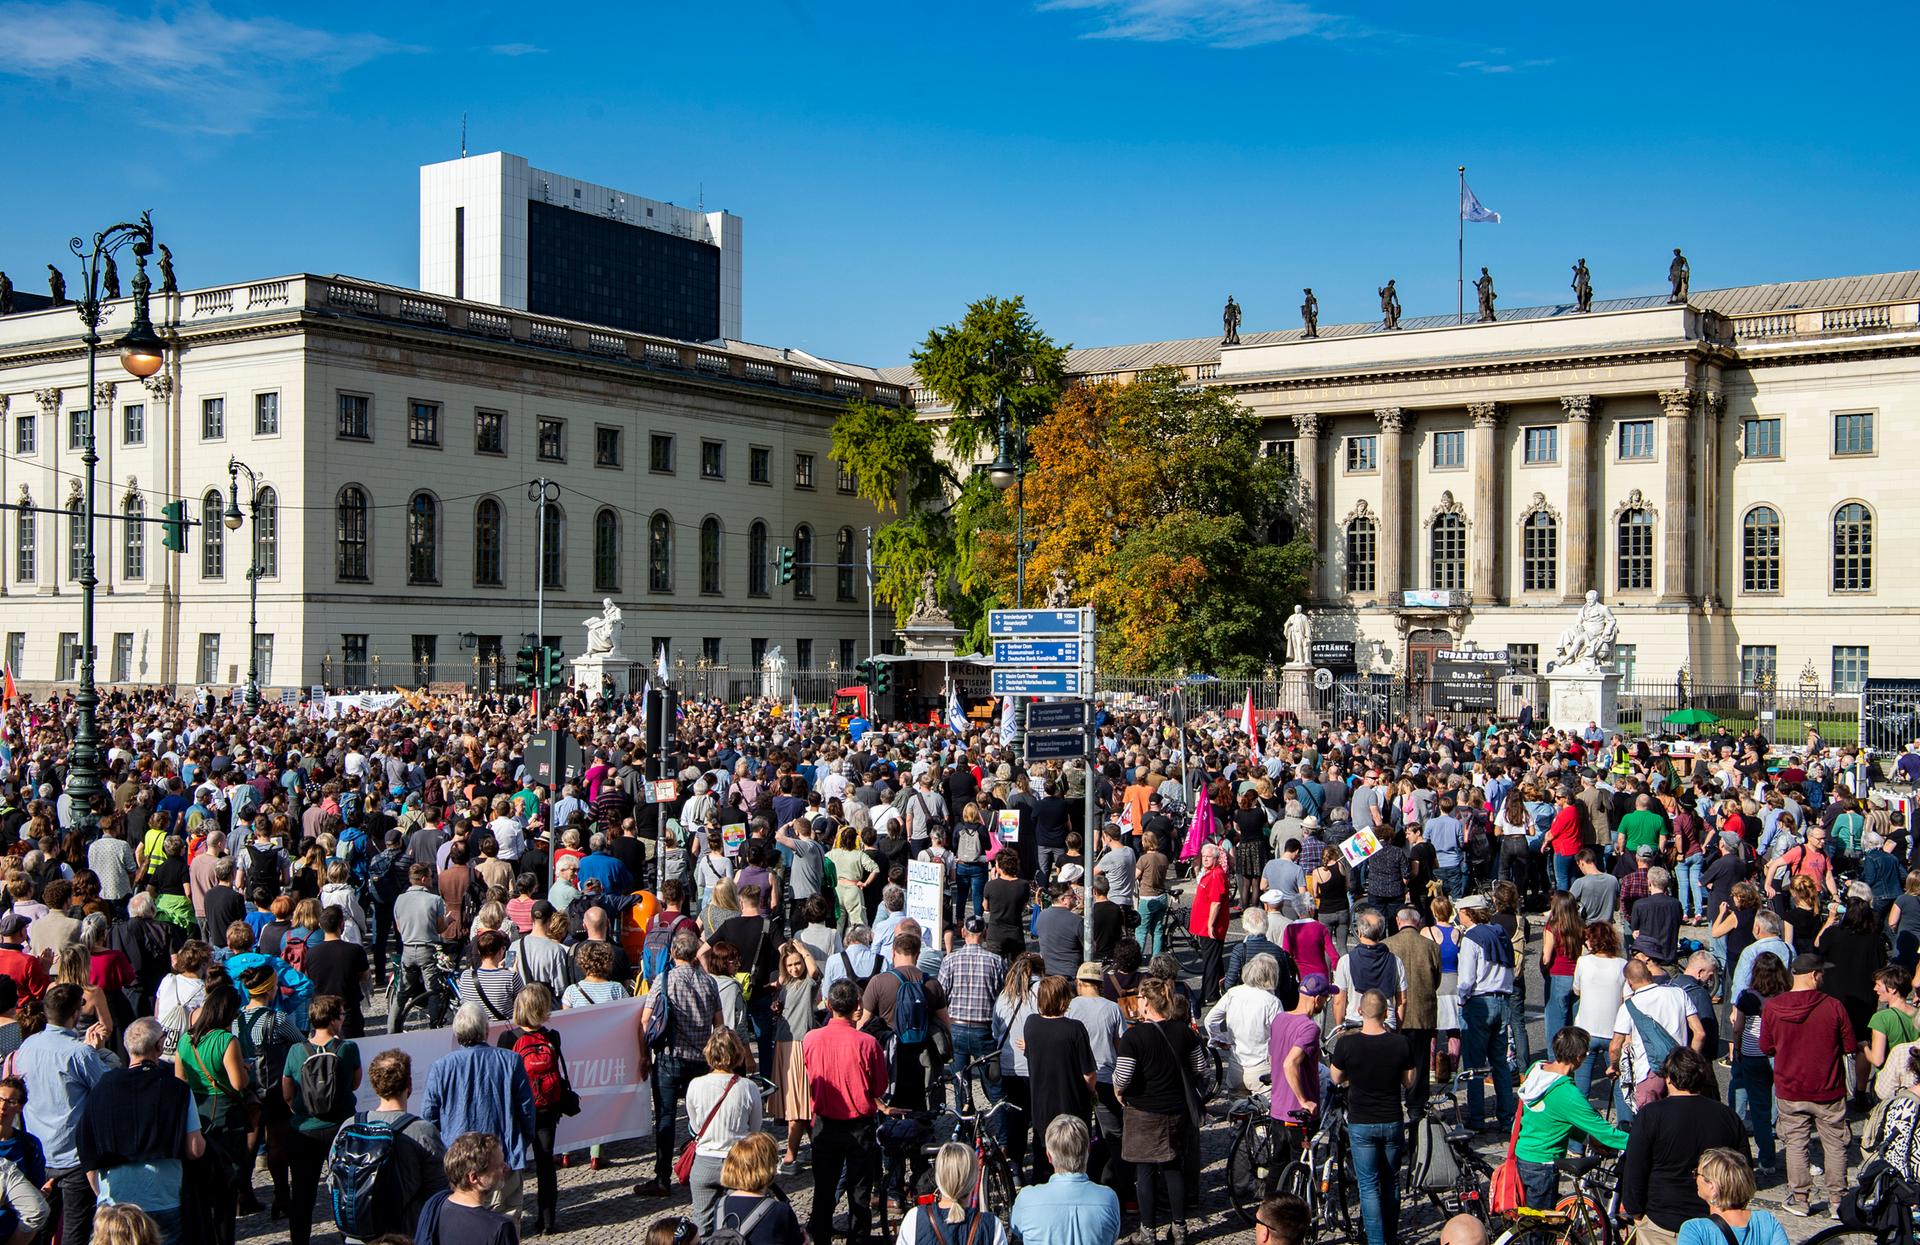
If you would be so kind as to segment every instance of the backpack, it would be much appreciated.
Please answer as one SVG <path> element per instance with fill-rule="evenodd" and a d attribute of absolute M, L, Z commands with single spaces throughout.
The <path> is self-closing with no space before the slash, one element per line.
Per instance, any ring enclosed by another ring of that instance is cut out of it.
<path fill-rule="evenodd" d="M 1446 1192 L 1455 1188 L 1460 1174 L 1459 1163 L 1446 1139 L 1447 1125 L 1438 1116 L 1427 1114 L 1414 1124 L 1414 1141 L 1413 1160 L 1409 1173 L 1409 1187 L 1420 1191 Z"/>
<path fill-rule="evenodd" d="M 283 937 L 280 957 L 287 966 L 303 973 L 307 951 L 309 946 L 307 935 L 303 934 L 298 937 L 291 936 L 292 931 L 288 931 L 288 936 Z"/>
<path fill-rule="evenodd" d="M 655 984 L 663 973 L 671 967 L 671 948 L 673 940 L 684 926 L 696 924 L 682 914 L 674 914 L 671 922 L 663 919 L 667 914 L 662 913 L 655 921 L 644 937 L 640 968 L 639 981 L 650 991 L 656 988 Z"/>
<path fill-rule="evenodd" d="M 647 996 L 643 1040 L 649 1050 L 657 1050 L 669 1041 L 672 1031 L 672 1011 L 670 995 L 666 988 L 666 980 L 663 972 L 659 987 L 651 990 Z"/>
<path fill-rule="evenodd" d="M 1109 973 L 1106 981 L 1113 989 L 1119 1006 L 1126 1021 L 1130 1024 L 1137 1023 L 1144 1018 L 1137 982 L 1133 989 L 1121 989 L 1113 974 Z"/>
<path fill-rule="evenodd" d="M 521 1060 L 530 1083 L 534 1104 L 538 1111 L 554 1111 L 563 1104 L 570 1089 L 564 1068 L 551 1041 L 542 1033 L 524 1033 L 515 1040 L 512 1050 Z"/>
<path fill-rule="evenodd" d="M 985 858 L 985 837 L 982 826 L 975 822 L 963 822 L 957 830 L 953 850 L 953 854 L 956 860 L 963 863 L 978 863 Z"/>
<path fill-rule="evenodd" d="M 299 1067 L 298 1100 L 300 1110 L 310 1118 L 338 1122 L 346 1119 L 353 1113 L 354 1093 L 341 1073 L 339 1054 L 344 1040 L 337 1039 L 324 1047 L 302 1041 L 296 1049 L 302 1058 Z"/>
<path fill-rule="evenodd" d="M 286 1045 L 279 1037 L 278 1013 L 270 1006 L 243 1013 L 242 1037 L 248 1057 L 249 1088 L 262 1094 L 277 1093 L 284 1069 Z"/>
<path fill-rule="evenodd" d="M 370 1239 L 404 1221 L 405 1201 L 396 1166 L 389 1162 L 398 1138 L 418 1117 L 406 1113 L 391 1122 L 371 1121 L 366 1113 L 356 1113 L 355 1118 L 337 1132 L 328 1158 L 328 1180 L 331 1190 L 331 1209 L 334 1222 L 347 1237 L 363 1240 Z"/>
<path fill-rule="evenodd" d="M 285 871 L 283 853 L 276 847 L 262 847 L 251 843 L 246 847 L 247 859 L 246 882 L 249 892 L 262 885 L 268 886 L 277 898 L 280 892 Z"/>
<path fill-rule="evenodd" d="M 856 973 L 852 967 L 849 952 L 844 950 L 838 954 L 847 978 L 855 983 L 863 993 L 867 985 L 878 971 L 862 976 Z"/>
<path fill-rule="evenodd" d="M 887 971 L 900 981 L 896 996 L 892 1029 L 899 1044 L 911 1046 L 923 1044 L 929 1039 L 930 1019 L 925 990 L 921 981 L 908 979 L 891 967 Z"/>
<path fill-rule="evenodd" d="M 721 1214 L 718 1228 L 704 1236 L 705 1245 L 747 1245 L 751 1232 L 776 1204 L 776 1198 L 767 1195 L 744 1221 Z"/>

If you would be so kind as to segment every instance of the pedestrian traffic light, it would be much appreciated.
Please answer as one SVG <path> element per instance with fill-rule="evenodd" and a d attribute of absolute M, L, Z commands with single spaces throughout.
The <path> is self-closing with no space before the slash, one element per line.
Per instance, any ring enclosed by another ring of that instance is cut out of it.
<path fill-rule="evenodd" d="M 782 545 L 777 548 L 776 568 L 777 572 L 776 576 L 778 584 L 783 585 L 791 583 L 795 577 L 795 549 Z"/>
<path fill-rule="evenodd" d="M 873 684 L 875 695 L 884 695 L 890 692 L 891 685 L 891 670 L 889 665 L 875 660 Z"/>
<path fill-rule="evenodd" d="M 175 501 L 162 506 L 162 534 L 161 543 L 164 549 L 183 554 L 187 549 L 186 501 Z"/>
<path fill-rule="evenodd" d="M 539 672 L 540 650 L 532 645 L 523 645 L 516 652 L 516 670 L 515 687 L 521 690 L 527 690 L 534 686 Z"/>
<path fill-rule="evenodd" d="M 563 650 L 557 646 L 544 646 L 543 651 L 544 661 L 542 687 L 544 691 L 556 691 L 563 687 L 567 680 Z"/>

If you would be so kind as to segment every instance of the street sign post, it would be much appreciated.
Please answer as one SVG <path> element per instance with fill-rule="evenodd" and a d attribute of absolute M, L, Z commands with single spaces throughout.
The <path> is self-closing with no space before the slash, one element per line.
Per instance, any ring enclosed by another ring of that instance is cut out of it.
<path fill-rule="evenodd" d="M 993 661 L 996 666 L 1056 666 L 1080 668 L 1083 664 L 1084 645 L 1080 639 L 1013 640 L 1002 639 L 993 641 Z"/>
<path fill-rule="evenodd" d="M 1083 687 L 1081 673 L 1077 670 L 1059 669 L 1001 668 L 992 671 L 991 694 L 995 696 L 1014 695 L 1081 695 Z"/>
<path fill-rule="evenodd" d="M 1083 730 L 1088 723 L 1087 703 L 1083 701 L 1030 702 L 1026 707 L 1026 730 L 1034 732 L 1061 730 Z"/>
<path fill-rule="evenodd" d="M 1023 751 L 1028 760 L 1046 760 L 1080 758 L 1086 756 L 1088 751 L 1088 740 L 1085 731 L 1030 734 L 1025 737 Z"/>
<path fill-rule="evenodd" d="M 989 637 L 1079 636 L 1091 633 L 1091 611 L 1071 608 L 1036 610 L 989 610 Z"/>

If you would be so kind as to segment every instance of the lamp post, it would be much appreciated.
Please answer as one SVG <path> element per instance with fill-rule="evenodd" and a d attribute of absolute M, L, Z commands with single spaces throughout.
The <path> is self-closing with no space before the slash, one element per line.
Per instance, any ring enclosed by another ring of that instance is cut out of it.
<path fill-rule="evenodd" d="M 254 469 L 230 456 L 230 488 L 228 504 L 222 518 L 223 526 L 230 531 L 238 531 L 245 520 L 239 504 L 238 475 L 244 471 L 249 481 L 249 500 L 247 513 L 254 520 L 253 538 L 249 543 L 249 554 L 246 575 L 249 587 L 249 656 L 247 684 L 244 693 L 244 706 L 249 713 L 257 713 L 260 702 L 257 638 L 257 611 L 259 568 L 258 559 L 258 515 L 260 496 L 260 484 Z"/>
<path fill-rule="evenodd" d="M 75 703 L 75 727 L 66 787 L 75 827 L 88 836 L 96 825 L 95 804 L 104 789 L 99 776 L 98 697 L 94 678 L 95 566 L 97 371 L 100 326 L 104 313 L 101 292 L 103 270 L 117 253 L 130 246 L 137 265 L 132 284 L 132 325 L 116 345 L 124 370 L 142 380 L 155 374 L 164 363 L 164 345 L 150 323 L 148 311 L 150 285 L 145 264 L 154 246 L 150 212 L 143 212 L 137 222 L 122 222 L 94 235 L 90 247 L 80 236 L 70 239 L 70 250 L 81 261 L 81 290 L 75 306 L 85 328 L 88 406 L 82 460 L 86 471 L 82 571 L 81 668 Z"/>
<path fill-rule="evenodd" d="M 1024 572 L 1027 549 L 1024 534 L 1024 502 L 1025 440 L 1024 431 L 1014 427 L 1008 415 L 1004 393 L 996 395 L 997 457 L 987 469 L 990 482 L 1004 493 L 1010 486 L 1016 490 L 1016 608 L 1024 608 Z"/>

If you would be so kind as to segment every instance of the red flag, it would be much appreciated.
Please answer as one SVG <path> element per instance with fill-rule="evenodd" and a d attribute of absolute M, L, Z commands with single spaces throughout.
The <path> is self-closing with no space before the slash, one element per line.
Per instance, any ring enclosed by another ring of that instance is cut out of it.
<path fill-rule="evenodd" d="M 1242 709 L 1240 726 L 1241 732 L 1252 738 L 1257 738 L 1253 694 L 1250 686 L 1247 691 L 1245 701 Z"/>
<path fill-rule="evenodd" d="M 10 667 L 0 667 L 0 675 L 4 675 L 4 686 L 0 693 L 0 709 L 12 703 L 17 693 Z"/>

